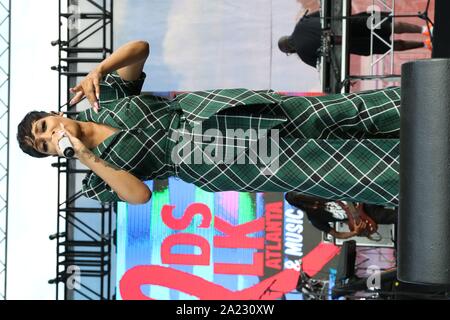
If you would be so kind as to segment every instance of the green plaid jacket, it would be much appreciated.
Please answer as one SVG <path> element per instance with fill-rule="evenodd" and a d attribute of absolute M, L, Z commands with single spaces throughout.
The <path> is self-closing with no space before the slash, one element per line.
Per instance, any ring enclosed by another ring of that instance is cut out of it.
<path fill-rule="evenodd" d="M 337 199 L 385 205 L 398 205 L 399 169 L 400 88 L 396 87 L 348 94 L 337 94 L 315 97 L 282 96 L 271 91 L 255 91 L 244 89 L 222 89 L 184 93 L 171 100 L 151 95 L 140 95 L 145 76 L 145 72 L 137 81 L 124 81 L 114 72 L 107 75 L 101 83 L 100 108 L 99 115 L 88 109 L 79 113 L 76 120 L 103 123 L 121 129 L 92 150 L 97 156 L 130 172 L 143 180 L 160 179 L 176 176 L 207 191 L 216 192 L 229 190 L 255 192 L 271 191 L 276 192 L 296 191 L 333 200 Z M 104 202 L 121 201 L 112 189 L 91 171 L 82 182 L 85 196 Z M 279 150 L 270 157 L 278 164 L 270 174 L 265 174 L 269 166 L 260 153 L 255 152 L 255 145 L 264 140 L 269 150 Z M 232 129 L 240 129 L 249 134 L 242 137 L 225 134 Z M 203 153 L 203 161 L 197 161 L 194 156 Z"/>

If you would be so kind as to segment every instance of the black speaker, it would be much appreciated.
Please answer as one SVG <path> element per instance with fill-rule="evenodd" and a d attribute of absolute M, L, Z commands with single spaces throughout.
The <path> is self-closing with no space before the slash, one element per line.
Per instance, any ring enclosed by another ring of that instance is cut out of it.
<path fill-rule="evenodd" d="M 339 255 L 338 262 L 336 277 L 336 284 L 343 282 L 355 276 L 356 251 L 356 241 L 352 240 L 344 242 L 342 246 L 341 251 Z"/>
<path fill-rule="evenodd" d="M 450 43 L 449 39 L 450 29 L 450 0 L 435 0 L 435 17 L 433 35 L 434 36 L 433 43 L 433 52 L 432 54 L 433 58 L 450 58 Z"/>
<path fill-rule="evenodd" d="M 445 285 L 450 285 L 450 59 L 430 59 L 406 63 L 402 66 L 400 162 L 400 186 L 398 262 L 398 279 L 407 283 Z"/>

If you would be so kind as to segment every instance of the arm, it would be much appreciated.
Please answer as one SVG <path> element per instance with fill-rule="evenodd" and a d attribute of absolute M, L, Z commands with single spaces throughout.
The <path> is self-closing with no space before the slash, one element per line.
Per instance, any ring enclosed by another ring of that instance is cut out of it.
<path fill-rule="evenodd" d="M 116 70 L 122 79 L 131 81 L 138 79 L 142 72 L 146 60 L 149 54 L 149 46 L 148 42 L 142 41 L 133 41 L 124 45 L 117 50 L 93 69 L 79 84 L 69 90 L 76 95 L 70 100 L 70 105 L 77 104 L 85 95 L 97 113 L 99 107 L 98 102 L 100 94 L 100 82 L 104 75 Z"/>
<path fill-rule="evenodd" d="M 347 239 L 360 235 L 363 230 L 364 232 L 364 230 L 366 226 L 365 222 L 361 221 L 360 222 L 355 224 L 355 228 L 353 231 L 347 232 L 339 232 L 334 229 L 331 229 L 328 233 L 334 237 L 338 239 Z"/>
<path fill-rule="evenodd" d="M 85 147 L 80 152 L 79 161 L 88 167 L 97 175 L 107 183 L 117 194 L 122 200 L 132 204 L 140 204 L 148 202 L 150 200 L 152 193 L 144 183 L 132 174 L 124 170 L 113 165 L 98 157 Z"/>
<path fill-rule="evenodd" d="M 150 48 L 148 42 L 144 41 L 132 41 L 122 46 L 106 59 L 101 62 L 96 68 L 99 72 L 103 75 L 116 70 L 122 79 L 132 81 L 138 79 L 142 72 L 146 60 L 149 55 Z"/>
<path fill-rule="evenodd" d="M 85 165 L 89 168 L 108 185 L 114 190 L 119 198 L 131 204 L 140 204 L 148 202 L 150 199 L 152 194 L 147 185 L 132 174 L 122 169 L 117 167 L 98 157 L 83 144 L 77 137 L 73 136 L 70 132 L 65 130 L 64 126 L 61 122 L 61 128 L 64 133 L 70 140 L 74 148 L 76 157 Z M 58 149 L 58 154 L 62 156 L 62 152 Z"/>

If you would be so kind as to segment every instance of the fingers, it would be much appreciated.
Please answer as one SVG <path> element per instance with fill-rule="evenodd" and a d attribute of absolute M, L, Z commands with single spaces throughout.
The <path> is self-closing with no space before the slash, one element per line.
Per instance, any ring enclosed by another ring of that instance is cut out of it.
<path fill-rule="evenodd" d="M 63 133 L 65 135 L 69 138 L 70 141 L 72 137 L 72 136 L 69 131 L 66 130 L 63 123 L 60 123 L 60 126 Z"/>
<path fill-rule="evenodd" d="M 63 157 L 64 157 L 64 155 L 59 147 L 59 144 L 56 144 L 56 149 L 58 156 Z"/>
<path fill-rule="evenodd" d="M 72 88 L 69 88 L 69 91 L 74 94 L 79 93 L 77 92 L 83 91 L 83 89 L 81 83 Z"/>
<path fill-rule="evenodd" d="M 73 105 L 79 102 L 80 102 L 84 95 L 84 92 L 82 91 L 80 91 L 76 93 L 74 97 L 73 97 L 69 103 L 71 105 Z"/>
<path fill-rule="evenodd" d="M 97 98 L 95 94 L 95 87 L 93 83 L 92 82 L 88 84 L 86 89 L 85 91 L 85 95 L 91 105 L 96 113 L 98 113 L 99 106 L 98 103 Z"/>
<path fill-rule="evenodd" d="M 64 135 L 68 137 L 70 142 L 71 142 L 73 146 L 74 144 L 74 138 L 71 133 L 67 130 L 65 128 L 63 123 L 60 123 L 61 131 L 62 129 L 63 135 Z"/>
<path fill-rule="evenodd" d="M 357 235 L 361 234 L 364 230 L 366 226 L 366 223 L 364 221 L 360 221 L 360 222 L 355 224 L 355 231 Z"/>
<path fill-rule="evenodd" d="M 84 97 L 86 97 L 96 113 L 98 113 L 100 106 L 98 101 L 100 96 L 100 86 L 99 79 L 95 77 L 86 77 L 81 83 L 74 87 L 69 89 L 71 93 L 74 93 L 75 95 L 69 103 L 71 105 L 78 103 Z"/>
<path fill-rule="evenodd" d="M 54 137 L 54 144 L 58 155 L 62 157 L 64 156 L 59 146 L 59 143 L 60 139 L 64 136 L 64 132 L 61 128 L 61 130 L 58 130 L 58 131 Z"/>
<path fill-rule="evenodd" d="M 74 87 L 69 89 L 70 91 L 70 92 L 74 93 L 79 91 L 82 90 L 82 86 L 83 85 L 79 84 Z"/>
<path fill-rule="evenodd" d="M 62 123 L 60 123 L 61 130 L 68 136 L 70 137 L 71 136 L 70 132 L 66 130 L 64 124 Z"/>
<path fill-rule="evenodd" d="M 93 81 L 95 92 L 96 100 L 95 104 L 96 108 L 96 111 L 94 107 L 94 112 L 95 110 L 98 114 L 98 110 L 100 109 L 99 101 L 100 97 L 100 89 L 99 80 L 96 78 L 95 77 Z"/>
<path fill-rule="evenodd" d="M 100 89 L 99 80 L 96 78 L 95 77 L 93 81 L 95 89 L 95 94 L 98 102 L 99 99 L 100 101 Z"/>
<path fill-rule="evenodd" d="M 359 231 L 365 228 L 365 223 L 361 220 L 358 221 L 360 222 L 355 222 L 355 226 L 358 231 Z"/>

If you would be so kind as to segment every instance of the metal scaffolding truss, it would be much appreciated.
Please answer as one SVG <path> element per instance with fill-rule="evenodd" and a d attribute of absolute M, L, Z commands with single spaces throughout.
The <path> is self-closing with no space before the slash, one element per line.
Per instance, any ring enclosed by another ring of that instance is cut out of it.
<path fill-rule="evenodd" d="M 394 35 L 396 18 L 419 18 L 423 20 L 429 28 L 429 33 L 432 41 L 432 35 L 430 28 L 433 24 L 428 14 L 431 0 L 427 0 L 424 10 L 415 14 L 397 14 L 395 8 L 396 0 L 371 0 L 371 7 L 368 8 L 368 12 L 371 12 L 367 26 L 370 30 L 370 71 L 363 75 L 352 75 L 350 72 L 350 40 L 352 36 L 350 33 L 350 20 L 355 17 L 351 14 L 352 0 L 321 0 L 321 24 L 322 32 L 319 69 L 320 71 L 320 80 L 322 84 L 322 90 L 329 93 L 344 92 L 350 92 L 350 83 L 354 81 L 359 81 L 382 80 L 395 82 L 400 80 L 400 75 L 394 74 L 395 62 L 394 48 L 395 42 L 393 35 L 388 42 L 380 36 L 377 31 L 385 21 L 391 20 L 391 34 Z M 386 52 L 380 55 L 375 55 L 374 44 L 378 40 L 386 45 L 388 49 Z M 381 12 L 386 12 L 388 15 L 382 15 Z M 340 36 L 342 41 L 336 41 Z"/>
<path fill-rule="evenodd" d="M 7 278 L 7 247 L 8 225 L 8 203 L 9 163 L 9 129 L 10 115 L 9 111 L 10 95 L 10 29 L 11 23 L 10 14 L 11 0 L 0 0 L 0 300 L 6 300 Z"/>
<path fill-rule="evenodd" d="M 370 67 L 370 74 L 354 76 L 350 75 L 343 77 L 342 83 L 345 84 L 352 80 L 358 80 L 362 81 L 367 80 L 375 80 L 398 81 L 400 80 L 400 75 L 394 73 L 395 62 L 394 49 L 395 18 L 419 18 L 425 21 L 429 29 L 433 23 L 428 15 L 430 4 L 430 0 L 428 0 L 423 11 L 416 14 L 397 14 L 395 8 L 395 0 L 372 0 L 370 43 L 370 56 L 371 60 Z M 380 36 L 376 32 L 386 20 L 391 20 L 391 32 L 392 36 L 389 42 L 386 41 Z M 374 41 L 378 40 L 385 44 L 389 49 L 384 53 L 378 56 L 374 52 Z M 379 15 L 380 12 L 387 12 L 388 16 L 381 18 Z"/>
<path fill-rule="evenodd" d="M 56 277 L 48 282 L 56 285 L 56 299 L 77 299 L 104 300 L 113 298 L 113 293 L 111 289 L 111 257 L 114 250 L 113 229 L 113 204 L 101 204 L 82 197 L 80 181 L 89 170 L 76 159 L 68 159 L 59 157 L 56 163 L 52 164 L 58 171 L 57 232 L 49 237 L 56 242 Z M 59 0 L 59 39 L 52 42 L 52 46 L 58 46 L 59 52 L 59 62 L 51 69 L 58 72 L 59 80 L 58 88 L 59 110 L 72 119 L 81 111 L 83 102 L 76 106 L 67 106 L 71 97 L 68 89 L 74 86 L 87 74 L 91 64 L 100 62 L 112 53 L 113 37 L 112 21 L 113 17 L 113 0 Z"/>
<path fill-rule="evenodd" d="M 382 70 L 384 70 L 384 63 L 387 56 L 390 56 L 390 74 L 392 75 L 394 72 L 394 37 L 392 36 L 390 41 L 386 42 L 383 38 L 376 33 L 376 30 L 380 28 L 382 24 L 392 17 L 391 30 L 391 34 L 394 35 L 394 27 L 395 5 L 395 0 L 391 0 L 391 5 L 388 4 L 387 0 L 372 0 L 372 4 L 374 8 L 379 5 L 382 9 L 380 11 L 388 12 L 390 17 L 385 17 L 376 21 L 375 11 L 372 11 L 372 25 L 370 35 L 370 45 L 371 67 L 371 75 L 374 76 L 376 67 L 382 62 Z M 375 59 L 374 48 L 374 40 L 375 38 L 384 43 L 389 49 L 383 54 L 379 57 Z"/>

